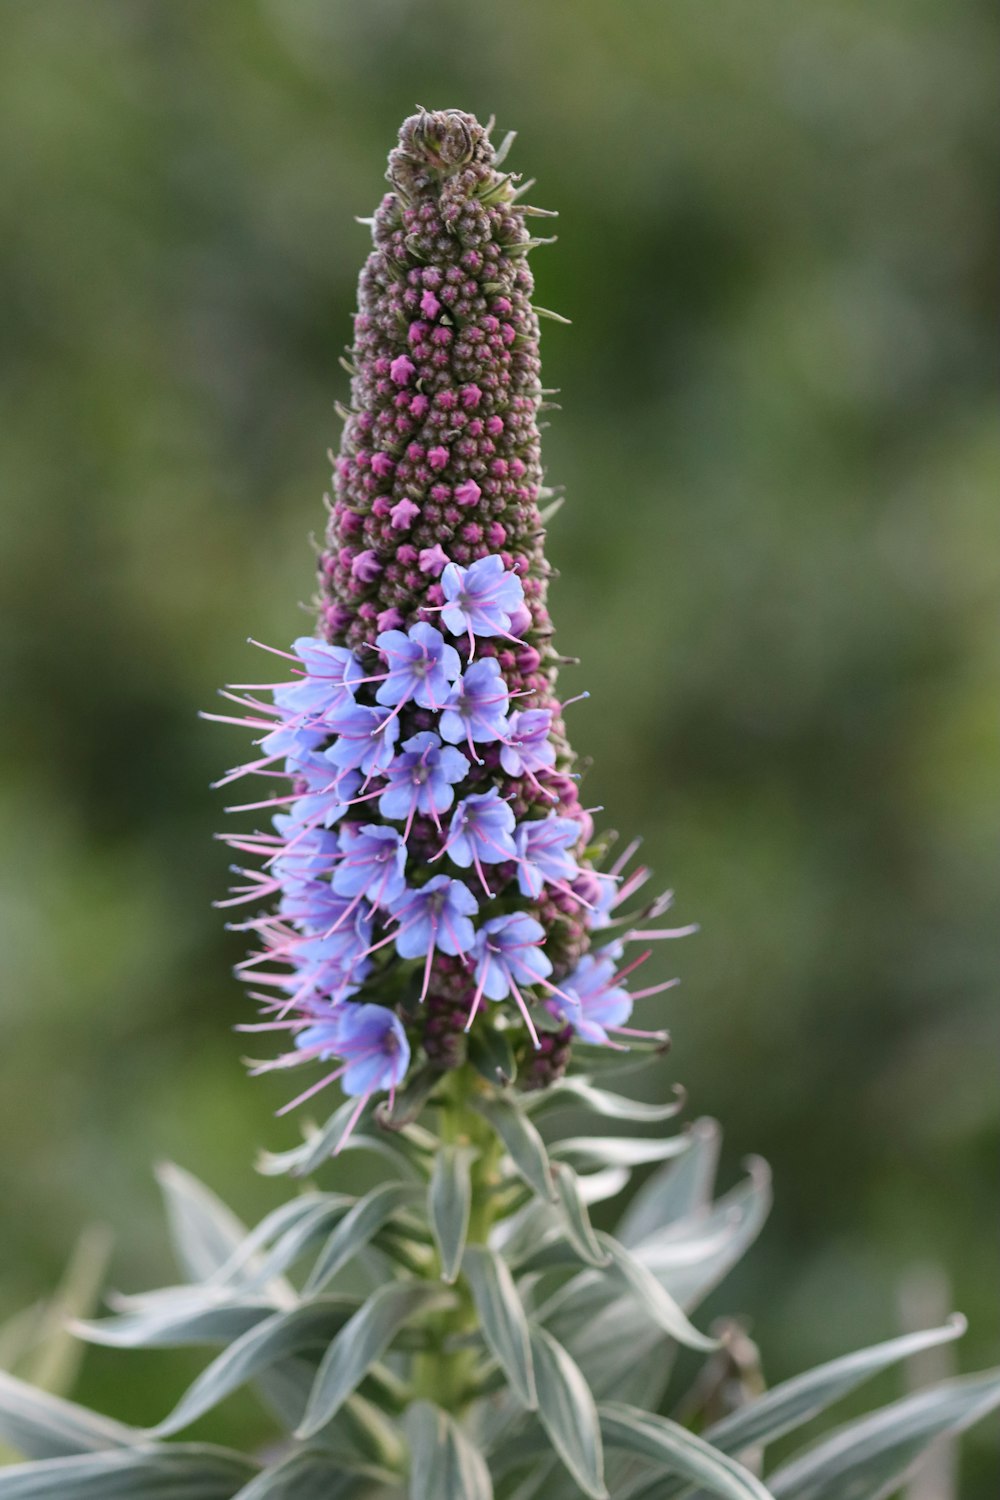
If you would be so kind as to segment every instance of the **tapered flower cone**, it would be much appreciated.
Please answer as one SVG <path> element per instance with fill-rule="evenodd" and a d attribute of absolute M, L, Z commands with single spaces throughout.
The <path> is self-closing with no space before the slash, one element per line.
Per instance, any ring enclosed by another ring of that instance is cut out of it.
<path fill-rule="evenodd" d="M 233 902 L 275 898 L 277 906 L 245 924 L 262 942 L 241 968 L 265 1007 L 260 1029 L 290 1032 L 295 1047 L 260 1069 L 330 1062 L 299 1099 L 335 1080 L 362 1105 L 372 1093 L 396 1091 L 412 1067 L 458 1067 L 476 1027 L 496 1035 L 529 1088 L 543 1087 L 565 1070 L 573 1044 L 625 1047 L 632 1004 L 628 943 L 677 935 L 674 929 L 638 931 L 666 902 L 626 911 L 647 872 L 600 867 L 603 850 L 581 799 L 565 728 L 548 607 L 539 415 L 543 400 L 527 219 L 534 213 L 477 120 L 459 111 L 421 112 L 405 121 L 389 163 L 390 189 L 371 220 L 373 247 L 362 271 L 349 366 L 352 378 L 320 571 L 319 636 L 295 642 L 290 681 L 270 685 L 271 701 L 234 695 L 263 734 L 252 770 L 291 778 L 291 794 L 256 805 L 275 807 L 272 830 L 233 838 L 236 848 L 264 856 L 264 869 L 244 871 Z"/>

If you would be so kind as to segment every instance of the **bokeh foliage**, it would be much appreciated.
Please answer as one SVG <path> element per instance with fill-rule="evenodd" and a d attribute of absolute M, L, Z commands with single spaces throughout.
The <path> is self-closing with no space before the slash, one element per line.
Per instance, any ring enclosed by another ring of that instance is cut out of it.
<path fill-rule="evenodd" d="M 674 954 L 685 984 L 660 1010 L 676 1037 L 667 1072 L 725 1124 L 731 1157 L 757 1150 L 774 1165 L 778 1202 L 769 1231 L 721 1302 L 751 1312 L 772 1380 L 897 1329 L 899 1282 L 915 1264 L 947 1266 L 955 1303 L 973 1319 L 962 1367 L 987 1364 L 997 1329 L 990 1192 L 997 1133 L 995 1058 L 996 703 L 1000 445 L 991 406 L 994 25 L 984 2 L 831 0 L 503 0 L 6 0 L 0 61 L 0 285 L 5 333 L 0 524 L 5 725 L 1 756 L 3 998 L 0 1313 L 28 1302 L 52 1285 L 81 1228 L 98 1215 L 119 1231 L 115 1278 L 130 1288 L 167 1272 L 149 1162 L 176 1157 L 254 1216 L 277 1199 L 248 1169 L 254 1146 L 293 1140 L 270 1085 L 244 1080 L 231 1028 L 245 1007 L 226 970 L 240 951 L 208 904 L 225 884 L 225 853 L 208 839 L 222 812 L 206 783 L 241 752 L 240 738 L 197 723 L 220 681 L 254 675 L 247 634 L 282 643 L 302 629 L 327 461 L 364 231 L 398 121 L 417 103 L 464 106 L 521 132 L 510 164 L 540 178 L 535 200 L 560 210 L 560 245 L 535 255 L 540 301 L 574 319 L 572 330 L 545 325 L 546 376 L 565 404 L 546 436 L 550 479 L 569 494 L 550 535 L 560 644 L 584 662 L 567 679 L 594 696 L 572 711 L 577 748 L 593 757 L 587 794 L 678 888 L 680 915 L 704 930 Z M 82 1395 L 135 1421 L 151 1420 L 182 1387 L 184 1369 L 136 1355 L 134 1385 L 89 1355 Z M 989 1494 L 989 1432 L 971 1437 L 964 1495 Z"/>

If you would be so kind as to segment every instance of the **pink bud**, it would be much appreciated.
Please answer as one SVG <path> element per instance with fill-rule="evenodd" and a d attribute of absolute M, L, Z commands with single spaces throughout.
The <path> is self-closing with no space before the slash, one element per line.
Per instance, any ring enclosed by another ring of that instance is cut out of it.
<path fill-rule="evenodd" d="M 439 471 L 445 468 L 448 464 L 450 456 L 448 449 L 442 446 L 437 446 L 430 449 L 427 458 L 429 464 L 432 470 Z"/>
<path fill-rule="evenodd" d="M 419 555 L 419 566 L 421 573 L 438 577 L 448 563 L 449 559 L 439 544 L 435 544 L 433 547 L 422 550 Z"/>
<path fill-rule="evenodd" d="M 404 497 L 392 507 L 390 514 L 392 528 L 398 530 L 408 530 L 420 513 L 420 507 L 409 498 Z"/>
<path fill-rule="evenodd" d="M 457 503 L 463 506 L 473 506 L 477 504 L 481 497 L 482 492 L 480 487 L 473 479 L 468 479 L 454 489 L 454 498 Z"/>
<path fill-rule="evenodd" d="M 392 361 L 389 370 L 390 378 L 398 385 L 404 386 L 408 384 L 415 371 L 415 367 L 406 354 L 401 354 Z"/>

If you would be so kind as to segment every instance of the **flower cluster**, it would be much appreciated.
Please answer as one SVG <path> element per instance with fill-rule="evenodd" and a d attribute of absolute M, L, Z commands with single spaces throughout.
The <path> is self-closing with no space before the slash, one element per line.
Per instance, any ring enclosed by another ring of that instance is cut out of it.
<path fill-rule="evenodd" d="M 462 1061 L 464 1036 L 484 1013 L 509 1034 L 529 1085 L 547 1082 L 566 1064 L 570 1041 L 621 1047 L 636 994 L 626 986 L 625 946 L 642 938 L 673 937 L 680 929 L 638 932 L 639 921 L 657 918 L 669 897 L 623 918 L 617 914 L 648 873 L 624 874 L 627 858 L 602 871 L 589 810 L 581 806 L 556 685 L 540 512 L 538 322 L 525 255 L 530 243 L 511 177 L 501 174 L 486 131 L 470 117 L 451 111 L 407 120 L 389 166 L 392 185 L 373 221 L 375 245 L 361 278 L 352 361 L 352 401 L 337 462 L 327 547 L 320 561 L 320 636 L 295 642 L 287 681 L 229 689 L 259 741 L 259 755 L 223 780 L 251 773 L 290 778 L 291 791 L 241 807 L 273 812 L 268 831 L 228 836 L 233 847 L 262 861 L 244 870 L 228 904 L 270 903 L 242 925 L 260 944 L 240 967 L 266 1012 L 254 1029 L 291 1032 L 293 1049 L 259 1068 L 285 1068 L 316 1060 L 334 1063 L 294 1104 L 334 1080 L 359 1100 L 399 1087 L 415 1053 L 443 1068 Z"/>

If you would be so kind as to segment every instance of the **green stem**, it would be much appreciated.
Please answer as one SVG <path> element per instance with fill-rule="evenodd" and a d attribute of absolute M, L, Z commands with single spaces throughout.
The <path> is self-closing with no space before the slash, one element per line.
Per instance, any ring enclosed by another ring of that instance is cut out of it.
<path fill-rule="evenodd" d="M 501 1145 L 490 1125 L 471 1105 L 471 1095 L 482 1086 L 478 1076 L 469 1066 L 451 1073 L 443 1086 L 437 1124 L 442 1144 L 473 1147 L 478 1153 L 471 1166 L 472 1198 L 467 1240 L 468 1244 L 485 1244 L 497 1215 Z M 469 1288 L 460 1274 L 455 1286 L 456 1303 L 435 1318 L 429 1328 L 435 1347 L 414 1358 L 413 1382 L 416 1393 L 453 1412 L 458 1412 L 474 1397 L 480 1356 L 475 1348 L 448 1348 L 452 1340 L 476 1330 L 478 1319 Z M 429 1275 L 440 1276 L 440 1265 L 436 1254 Z"/>

